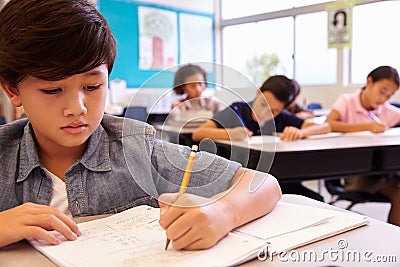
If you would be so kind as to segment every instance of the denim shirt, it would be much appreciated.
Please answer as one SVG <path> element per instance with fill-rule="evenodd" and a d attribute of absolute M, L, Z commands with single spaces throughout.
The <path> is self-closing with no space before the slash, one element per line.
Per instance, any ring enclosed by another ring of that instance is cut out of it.
<path fill-rule="evenodd" d="M 190 148 L 166 142 L 155 138 L 155 131 L 153 127 L 145 123 L 133 120 L 104 115 L 102 122 L 89 139 L 87 149 L 81 158 L 76 161 L 66 172 L 64 177 L 66 186 L 69 207 L 74 217 L 114 213 L 122 211 L 135 206 L 146 204 L 152 206 L 158 206 L 157 199 L 160 194 L 167 192 L 178 192 L 190 152 Z M 49 205 L 52 197 L 52 181 L 39 159 L 33 135 L 33 131 L 27 119 L 23 119 L 4 125 L 0 126 L 0 211 L 6 210 L 27 202 Z M 210 197 L 229 188 L 232 177 L 241 165 L 206 152 L 198 152 L 195 161 L 187 192 L 206 197 Z"/>

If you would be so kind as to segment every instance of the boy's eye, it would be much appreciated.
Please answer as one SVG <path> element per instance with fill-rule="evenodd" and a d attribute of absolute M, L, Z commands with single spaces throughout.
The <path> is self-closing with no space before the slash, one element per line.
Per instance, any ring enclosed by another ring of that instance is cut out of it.
<path fill-rule="evenodd" d="M 92 91 L 100 88 L 100 85 L 87 85 L 89 86 L 84 86 L 84 90 L 85 89 L 89 91 Z"/>
<path fill-rule="evenodd" d="M 46 94 L 55 94 L 61 92 L 62 89 L 61 88 L 58 88 L 54 89 L 45 89 L 41 91 L 44 92 Z"/>

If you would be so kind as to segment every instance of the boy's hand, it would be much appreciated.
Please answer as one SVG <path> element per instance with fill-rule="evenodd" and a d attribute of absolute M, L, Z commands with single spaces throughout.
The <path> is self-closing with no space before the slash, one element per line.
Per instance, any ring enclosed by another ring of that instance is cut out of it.
<path fill-rule="evenodd" d="M 48 206 L 30 203 L 26 203 L 17 207 L 1 212 L 0 213 L 0 247 L 2 247 L 19 241 L 25 238 L 33 238 L 47 241 L 49 243 L 55 245 L 60 243 L 60 240 L 49 231 L 54 230 L 62 234 L 69 240 L 74 240 L 81 234 L 75 222 L 64 214 L 55 208 Z"/>
<path fill-rule="evenodd" d="M 280 140 L 285 141 L 292 141 L 304 138 L 302 130 L 292 126 L 288 126 L 284 128 L 282 135 L 280 138 Z"/>
<path fill-rule="evenodd" d="M 384 123 L 378 122 L 374 122 L 370 124 L 369 130 L 374 133 L 383 133 L 386 129 L 386 124 Z"/>
<path fill-rule="evenodd" d="M 244 127 L 238 126 L 240 127 L 230 128 L 225 130 L 228 132 L 228 133 L 230 140 L 235 141 L 241 141 L 253 135 L 253 132 L 248 129 Z"/>
<path fill-rule="evenodd" d="M 181 195 L 175 193 L 173 194 L 164 194 L 160 196 L 159 201 L 161 215 L 159 223 L 166 231 L 167 236 L 172 242 L 172 246 L 178 250 L 196 250 L 210 248 L 231 231 L 230 223 L 233 220 L 229 220 L 227 212 L 223 211 L 218 201 L 186 193 Z"/>

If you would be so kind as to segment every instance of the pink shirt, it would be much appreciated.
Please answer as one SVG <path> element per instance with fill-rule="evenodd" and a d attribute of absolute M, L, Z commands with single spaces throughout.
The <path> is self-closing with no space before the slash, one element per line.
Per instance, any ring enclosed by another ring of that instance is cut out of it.
<path fill-rule="evenodd" d="M 362 90 L 361 89 L 356 92 L 349 94 L 344 94 L 339 97 L 333 105 L 332 109 L 337 111 L 340 115 L 340 121 L 348 123 L 364 123 L 373 122 L 372 118 L 368 115 L 367 110 L 361 105 L 360 96 Z M 396 126 L 400 121 L 400 110 L 387 102 L 378 106 L 376 109 L 372 111 L 376 116 L 390 128 Z"/>

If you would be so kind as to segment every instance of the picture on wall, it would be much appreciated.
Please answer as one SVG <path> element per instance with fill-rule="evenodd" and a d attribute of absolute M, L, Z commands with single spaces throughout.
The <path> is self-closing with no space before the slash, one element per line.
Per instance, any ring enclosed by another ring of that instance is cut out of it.
<path fill-rule="evenodd" d="M 138 9 L 139 37 L 139 68 L 144 70 L 151 69 L 164 69 L 176 65 L 178 62 L 178 48 L 177 25 L 177 14 L 174 12 L 156 8 L 140 6 Z"/>

